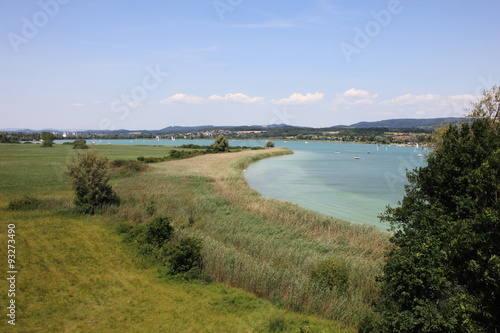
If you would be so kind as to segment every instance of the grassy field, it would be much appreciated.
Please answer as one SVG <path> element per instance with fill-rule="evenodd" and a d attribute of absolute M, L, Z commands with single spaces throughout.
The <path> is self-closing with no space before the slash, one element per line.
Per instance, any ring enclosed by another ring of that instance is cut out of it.
<path fill-rule="evenodd" d="M 272 297 L 269 302 L 253 294 L 269 298 L 268 280 L 252 285 L 241 284 L 246 273 L 250 282 L 266 273 L 262 269 L 277 267 L 289 267 L 290 252 L 303 252 L 310 245 L 313 252 L 322 247 L 328 248 L 329 226 L 313 226 L 302 248 L 294 249 L 287 239 L 300 239 L 301 221 L 291 221 L 279 226 L 287 216 L 273 222 L 257 201 L 263 199 L 247 188 L 241 174 L 227 165 L 263 152 L 248 152 L 202 156 L 192 159 L 155 164 L 150 171 L 133 176 L 113 178 L 113 185 L 123 200 L 123 205 L 96 216 L 80 216 L 72 211 L 72 193 L 64 173 L 65 164 L 76 152 L 69 146 L 58 145 L 52 148 L 42 148 L 38 145 L 15 145 L 1 144 L 0 149 L 0 245 L 5 249 L 7 225 L 16 224 L 16 267 L 18 271 L 16 285 L 16 327 L 8 326 L 6 316 L 0 323 L 0 331 L 37 332 L 142 332 L 267 332 L 276 331 L 297 332 L 310 326 L 310 332 L 353 332 L 352 326 L 310 315 L 303 315 L 287 310 L 293 308 L 286 298 Z M 145 206 L 153 207 L 157 214 L 171 215 L 181 233 L 196 235 L 204 239 L 207 274 L 214 280 L 228 283 L 186 282 L 158 274 L 158 269 L 139 256 L 134 248 L 123 242 L 115 227 L 119 222 L 141 223 L 148 219 Z M 169 148 L 145 146 L 96 146 L 96 150 L 114 159 L 135 158 L 139 156 L 166 156 Z M 32 211 L 10 211 L 5 208 L 9 202 L 24 195 L 32 195 L 42 200 L 42 207 Z M 248 270 L 265 254 L 257 248 L 270 241 L 278 252 L 263 261 L 260 271 L 251 276 Z M 233 191 L 246 190 L 250 199 L 243 204 Z M 309 213 L 291 205 L 292 210 L 283 214 Z M 1 287 L 4 295 L 9 288 L 6 280 L 2 279 Z M 193 217 L 195 222 L 191 228 L 186 225 L 188 217 Z M 2 296 L 2 308 L 7 308 L 7 298 Z M 241 286 L 254 294 L 228 286 Z M 263 231 L 275 237 L 257 235 Z M 309 251 L 299 255 L 307 258 Z M 285 204 L 271 201 L 267 204 Z M 248 265 L 241 261 L 248 258 Z"/>

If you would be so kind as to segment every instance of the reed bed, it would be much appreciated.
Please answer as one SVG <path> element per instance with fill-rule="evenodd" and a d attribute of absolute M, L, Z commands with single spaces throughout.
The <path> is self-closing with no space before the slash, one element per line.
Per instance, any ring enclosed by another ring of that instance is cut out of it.
<path fill-rule="evenodd" d="M 328 319 L 339 320 L 354 326 L 370 311 L 373 303 L 378 297 L 378 288 L 374 278 L 380 274 L 388 241 L 388 233 L 372 227 L 351 223 L 310 211 L 292 203 L 274 199 L 263 198 L 248 186 L 241 170 L 254 161 L 262 158 L 292 153 L 287 149 L 275 148 L 262 151 L 246 151 L 235 153 L 204 155 L 189 159 L 155 164 L 152 171 L 119 181 L 114 185 L 118 192 L 125 199 L 125 203 L 119 210 L 118 214 L 141 223 L 148 218 L 151 213 L 171 216 L 180 233 L 186 236 L 194 236 L 203 239 L 204 250 L 205 276 L 232 286 L 239 287 L 270 300 L 288 309 L 317 314 Z M 350 269 L 347 288 L 330 290 L 319 285 L 310 279 L 311 268 L 320 261 L 333 258 L 345 262 Z M 147 214 L 145 206 L 153 208 Z"/>

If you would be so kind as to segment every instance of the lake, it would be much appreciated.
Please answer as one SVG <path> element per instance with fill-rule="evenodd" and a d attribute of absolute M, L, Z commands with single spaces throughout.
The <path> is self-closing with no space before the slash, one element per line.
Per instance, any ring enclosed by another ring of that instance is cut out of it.
<path fill-rule="evenodd" d="M 295 154 L 265 159 L 252 164 L 244 172 L 249 185 L 264 196 L 291 201 L 309 209 L 350 221 L 372 225 L 382 228 L 388 228 L 389 224 L 380 222 L 377 216 L 384 212 L 386 205 L 397 205 L 404 195 L 404 185 L 407 184 L 406 171 L 426 165 L 423 155 L 427 152 L 421 148 L 402 146 L 379 146 L 371 144 L 337 143 L 337 142 L 274 141 L 276 146 L 290 148 Z M 187 144 L 210 145 L 214 140 L 164 140 L 139 139 L 137 140 L 87 140 L 87 143 L 134 145 L 180 145 Z M 230 140 L 231 146 L 264 146 L 265 140 Z M 73 140 L 56 140 L 57 144 Z"/>

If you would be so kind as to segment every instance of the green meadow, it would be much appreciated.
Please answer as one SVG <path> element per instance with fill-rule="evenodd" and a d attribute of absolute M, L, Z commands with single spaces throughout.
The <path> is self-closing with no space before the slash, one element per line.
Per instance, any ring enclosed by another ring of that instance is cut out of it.
<path fill-rule="evenodd" d="M 0 184 L 1 244 L 7 244 L 7 224 L 16 224 L 16 240 L 18 279 L 16 330 L 22 332 L 94 331 L 99 332 L 137 331 L 172 332 L 353 332 L 363 318 L 372 313 L 372 304 L 380 297 L 374 277 L 380 275 L 389 236 L 378 229 L 353 224 L 309 211 L 291 203 L 264 198 L 248 187 L 241 171 L 250 163 L 258 159 L 291 152 L 280 148 L 198 156 L 193 158 L 151 164 L 148 171 L 129 175 L 114 174 L 110 181 L 122 201 L 121 206 L 108 208 L 94 217 L 76 214 L 72 205 L 73 194 L 64 171 L 66 163 L 78 152 L 67 145 L 56 145 L 50 149 L 34 144 L 1 144 L 0 149 Z M 184 281 L 168 275 L 141 255 L 117 231 L 121 225 L 139 225 L 158 215 L 170 216 L 178 235 L 202 238 L 204 267 L 203 279 L 194 281 Z M 347 286 L 340 288 L 326 288 L 311 279 L 311 271 L 318 262 L 331 259 L 343 262 L 349 268 Z M 164 157 L 172 147 L 99 145 L 91 147 L 111 159 L 135 159 L 140 156 Z M 42 202 L 38 209 L 27 211 L 11 211 L 6 208 L 9 202 L 25 195 L 36 197 Z M 2 290 L 8 290 L 8 284 L 3 279 Z M 8 325 L 5 318 L 0 327 Z"/>

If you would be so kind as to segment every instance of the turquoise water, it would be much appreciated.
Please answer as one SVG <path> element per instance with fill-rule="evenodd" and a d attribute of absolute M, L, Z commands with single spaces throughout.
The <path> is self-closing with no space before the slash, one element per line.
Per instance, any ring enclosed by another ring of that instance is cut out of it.
<path fill-rule="evenodd" d="M 264 196 L 287 200 L 316 211 L 354 222 L 364 223 L 383 228 L 389 228 L 388 223 L 381 223 L 377 216 L 384 212 L 386 205 L 396 205 L 404 196 L 404 185 L 407 184 L 406 171 L 425 165 L 423 155 L 425 151 L 411 147 L 381 146 L 361 144 L 315 142 L 276 142 L 276 146 L 286 146 L 294 151 L 295 155 L 288 155 L 262 160 L 249 166 L 245 173 L 249 185 Z"/>
<path fill-rule="evenodd" d="M 276 146 L 286 147 L 294 151 L 294 155 L 287 155 L 261 160 L 249 166 L 244 172 L 249 185 L 264 196 L 287 200 L 316 211 L 354 222 L 364 223 L 383 228 L 389 227 L 386 223 L 382 224 L 376 216 L 383 213 L 387 205 L 395 205 L 403 198 L 406 181 L 406 171 L 425 165 L 424 157 L 418 155 L 427 153 L 414 147 L 380 146 L 364 144 L 292 141 L 275 141 Z M 87 143 L 133 145 L 178 145 L 187 144 L 210 145 L 214 140 L 164 140 L 139 139 L 137 140 L 87 140 Z M 264 146 L 265 140 L 229 140 L 232 146 Z M 73 140 L 57 140 L 58 143 Z"/>

